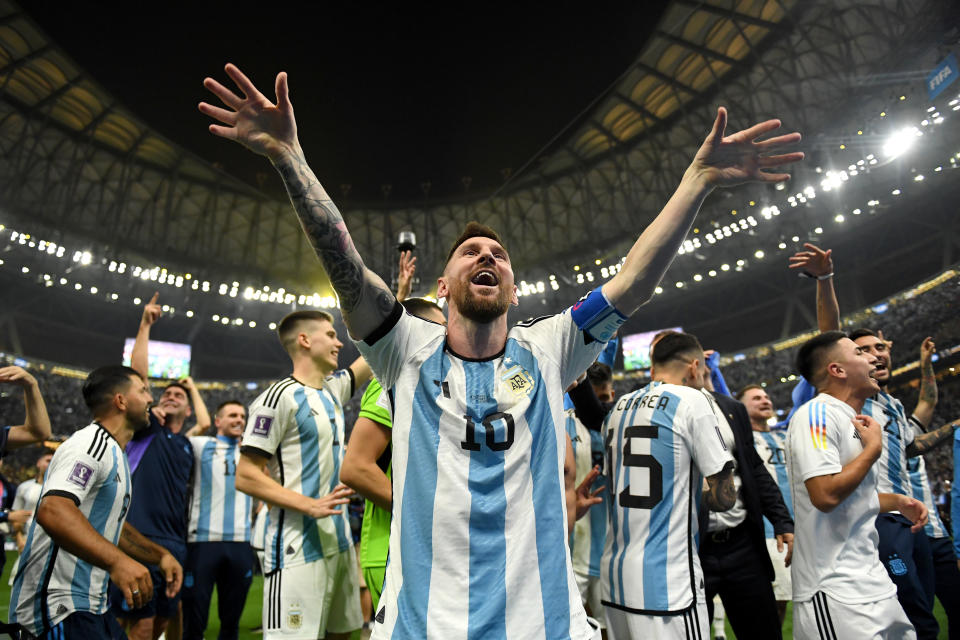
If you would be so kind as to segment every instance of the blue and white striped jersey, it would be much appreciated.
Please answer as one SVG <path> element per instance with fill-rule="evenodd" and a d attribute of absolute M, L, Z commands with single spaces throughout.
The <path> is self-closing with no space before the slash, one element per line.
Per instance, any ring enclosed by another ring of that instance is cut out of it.
<path fill-rule="evenodd" d="M 106 613 L 109 607 L 107 592 L 109 577 L 108 572 L 76 557 L 55 543 L 35 519 L 29 526 L 26 542 L 11 594 L 10 620 L 23 626 L 35 635 L 40 635 L 74 612 Z M 124 451 L 110 433 L 99 424 L 93 423 L 75 433 L 57 449 L 48 468 L 42 490 L 42 499 L 47 496 L 61 496 L 73 500 L 95 530 L 113 544 L 117 543 L 126 517 L 131 495 L 130 471 Z"/>
<path fill-rule="evenodd" d="M 250 542 L 252 502 L 251 497 L 236 490 L 235 484 L 237 464 L 239 459 L 239 440 L 221 435 L 214 437 L 197 436 L 189 439 L 196 459 L 191 484 L 191 503 L 187 542 Z"/>
<path fill-rule="evenodd" d="M 914 439 L 913 429 L 900 401 L 881 390 L 877 395 L 865 401 L 862 413 L 871 417 L 879 423 L 883 431 L 883 446 L 881 455 L 875 466 L 878 471 L 878 493 L 895 493 L 909 495 L 910 483 L 907 462 L 906 448 Z"/>
<path fill-rule="evenodd" d="M 767 470 L 776 482 L 782 494 L 784 502 L 792 519 L 793 515 L 793 508 L 790 484 L 786 461 L 787 431 L 783 429 L 775 429 L 766 432 L 753 430 L 753 434 L 755 447 Z M 776 537 L 772 523 L 765 516 L 763 519 L 766 538 L 772 539 Z"/>
<path fill-rule="evenodd" d="M 602 600 L 605 605 L 630 612 L 659 615 L 680 613 L 696 602 L 704 601 L 702 572 L 697 551 L 699 528 L 698 510 L 704 478 L 720 472 L 733 459 L 723 442 L 717 418 L 707 397 L 697 389 L 654 382 L 622 397 L 605 420 L 608 484 L 612 501 L 609 513 L 609 528 L 601 570 Z"/>
<path fill-rule="evenodd" d="M 508 332 L 504 352 L 481 361 L 458 356 L 447 346 L 445 327 L 395 311 L 378 331 L 357 345 L 384 388 L 393 394 L 393 501 L 388 566 L 372 639 L 530 638 L 583 640 L 594 636 L 578 593 L 568 549 L 563 471 L 566 443 L 562 393 L 596 358 L 604 343 L 590 340 L 569 311 L 519 324 Z"/>
<path fill-rule="evenodd" d="M 592 506 L 587 514 L 576 522 L 572 537 L 571 549 L 574 572 L 580 575 L 599 577 L 602 555 L 604 549 L 607 525 L 607 499 L 602 502 Z M 576 416 L 573 408 L 566 411 L 566 427 L 574 452 L 576 472 L 577 487 L 596 464 L 604 469 L 604 451 L 601 431 L 588 429 Z M 591 487 L 592 490 L 606 486 L 605 474 L 601 472 Z"/>
<path fill-rule="evenodd" d="M 269 459 L 267 468 L 272 477 L 285 487 L 300 494 L 313 498 L 325 496 L 337 486 L 344 453 L 344 422 L 342 405 L 352 396 L 354 384 L 352 372 L 348 369 L 338 371 L 326 379 L 322 390 L 309 387 L 290 377 L 273 384 L 251 404 L 241 449 Z M 272 506 L 268 513 L 264 569 L 267 574 L 281 568 L 297 566 L 345 551 L 353 544 L 346 509 L 339 514 L 316 519 L 298 512 Z"/>
<path fill-rule="evenodd" d="M 934 538 L 946 538 L 951 536 L 940 516 L 939 510 L 934 502 L 933 493 L 930 486 L 928 474 L 925 467 L 924 456 L 908 457 L 907 464 L 911 497 L 921 501 L 925 504 L 928 510 L 928 521 L 924 528 L 925 535 Z M 910 419 L 910 426 L 913 430 L 914 438 L 924 433 L 923 429 L 912 415 Z"/>

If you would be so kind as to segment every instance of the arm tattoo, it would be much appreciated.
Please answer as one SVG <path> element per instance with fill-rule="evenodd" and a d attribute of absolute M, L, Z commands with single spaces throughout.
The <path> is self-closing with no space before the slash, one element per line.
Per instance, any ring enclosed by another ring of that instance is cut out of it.
<path fill-rule="evenodd" d="M 921 365 L 921 382 L 919 396 L 919 400 L 927 403 L 931 405 L 936 405 L 938 401 L 938 390 L 936 378 L 932 362 L 928 360 Z"/>
<path fill-rule="evenodd" d="M 737 496 L 736 488 L 734 482 L 734 467 L 732 462 L 728 462 L 726 466 L 718 473 L 708 478 L 708 489 L 704 496 L 704 501 L 708 508 L 713 511 L 725 511 L 734 506 Z"/>
<path fill-rule="evenodd" d="M 954 428 L 956 427 L 956 423 L 950 423 L 935 430 L 916 437 L 912 443 L 907 449 L 908 456 L 911 457 L 924 454 L 936 446 L 944 442 L 952 436 Z"/>
<path fill-rule="evenodd" d="M 347 314 L 356 309 L 365 292 L 367 281 L 365 276 L 366 268 L 355 246 L 339 211 L 309 167 L 304 156 L 284 158 L 276 166 L 283 180 L 302 227 L 311 245 L 314 249 L 340 299 L 342 308 Z M 374 287 L 375 307 L 386 316 L 395 305 L 395 298 L 389 290 L 381 291 L 379 287 Z"/>

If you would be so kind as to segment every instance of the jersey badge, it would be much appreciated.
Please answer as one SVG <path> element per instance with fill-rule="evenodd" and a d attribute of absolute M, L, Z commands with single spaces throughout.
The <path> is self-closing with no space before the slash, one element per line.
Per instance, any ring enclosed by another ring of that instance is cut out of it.
<path fill-rule="evenodd" d="M 501 375 L 501 383 L 504 389 L 517 397 L 529 396 L 535 385 L 532 377 L 520 364 L 515 364 Z M 509 365 L 509 361 L 505 359 L 504 363 Z"/>
<path fill-rule="evenodd" d="M 301 629 L 303 622 L 303 616 L 300 604 L 296 603 L 291 605 L 287 617 L 288 627 L 291 629 Z"/>
<path fill-rule="evenodd" d="M 888 557 L 888 566 L 891 573 L 896 576 L 901 576 L 908 573 L 908 569 L 906 563 L 895 553 Z"/>
<path fill-rule="evenodd" d="M 273 418 L 269 416 L 257 416 L 252 429 L 252 433 L 255 435 L 264 436 L 268 435 L 272 425 Z"/>
<path fill-rule="evenodd" d="M 77 462 L 71 472 L 68 479 L 71 482 L 82 488 L 86 489 L 90 479 L 93 475 L 93 469 L 81 462 Z"/>

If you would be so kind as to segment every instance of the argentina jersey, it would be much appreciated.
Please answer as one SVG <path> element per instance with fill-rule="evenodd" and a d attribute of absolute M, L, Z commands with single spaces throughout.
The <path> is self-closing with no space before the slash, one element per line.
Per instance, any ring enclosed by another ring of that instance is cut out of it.
<path fill-rule="evenodd" d="M 878 492 L 885 493 L 910 494 L 910 482 L 907 461 L 906 449 L 913 441 L 914 433 L 901 403 L 886 392 L 880 391 L 877 395 L 865 401 L 862 413 L 871 417 L 878 422 L 882 429 L 882 453 L 876 465 L 878 472 Z"/>
<path fill-rule="evenodd" d="M 609 529 L 601 569 L 602 601 L 607 606 L 639 614 L 679 614 L 704 598 L 702 574 L 697 549 L 699 529 L 698 511 L 704 478 L 720 472 L 733 459 L 723 443 L 717 419 L 706 396 L 697 390 L 682 386 L 654 382 L 619 399 L 604 423 L 608 484 L 611 500 L 608 522 Z"/>
<path fill-rule="evenodd" d="M 910 496 L 923 502 L 928 511 L 928 521 L 924 528 L 925 534 L 932 538 L 946 538 L 951 535 L 939 515 L 939 510 L 935 504 L 925 464 L 923 455 L 907 458 L 907 467 L 910 489 Z M 925 431 L 912 415 L 909 419 L 914 438 Z"/>
<path fill-rule="evenodd" d="M 309 387 L 290 377 L 275 383 L 256 399 L 249 408 L 249 416 L 242 440 L 241 450 L 268 459 L 267 469 L 272 477 L 286 488 L 311 498 L 316 498 L 329 494 L 339 483 L 339 474 L 343 459 L 344 428 L 343 405 L 353 393 L 353 373 L 347 369 L 337 371 L 326 379 L 322 389 Z M 347 550 L 352 544 L 346 508 L 340 514 L 316 519 L 299 512 L 271 506 L 268 515 L 264 555 L 265 573 L 312 562 Z"/>
<path fill-rule="evenodd" d="M 606 501 L 593 505 L 584 517 L 577 520 L 571 538 L 571 549 L 574 572 L 580 575 L 599 577 L 601 560 L 604 548 L 606 532 Z M 600 431 L 588 429 L 576 416 L 573 408 L 566 411 L 566 430 L 571 439 L 574 454 L 577 486 L 596 464 L 604 468 L 602 435 Z M 601 472 L 591 487 L 591 491 L 605 486 L 605 477 Z"/>
<path fill-rule="evenodd" d="M 97 615 L 106 613 L 109 607 L 107 595 L 109 573 L 79 558 L 57 545 L 34 519 L 29 526 L 26 542 L 11 594 L 10 622 L 20 624 L 35 635 L 40 635 L 74 612 L 85 612 Z M 110 433 L 98 424 L 94 423 L 76 432 L 56 450 L 46 473 L 41 500 L 49 495 L 71 499 L 94 529 L 115 546 L 118 542 L 130 501 L 130 472 L 124 451 Z"/>
<path fill-rule="evenodd" d="M 191 503 L 187 542 L 250 542 L 252 502 L 251 497 L 236 490 L 235 485 L 237 464 L 239 459 L 239 440 L 222 435 L 214 437 L 197 436 L 189 439 L 194 453 L 195 463 L 191 486 Z"/>
<path fill-rule="evenodd" d="M 604 343 L 591 340 L 570 312 L 518 324 L 508 332 L 503 352 L 479 361 L 459 356 L 447 345 L 445 328 L 401 312 L 399 305 L 381 328 L 357 346 L 395 402 L 393 426 L 393 500 L 388 566 L 372 639 L 536 638 L 586 640 L 596 633 L 588 622 L 575 581 L 568 549 L 563 471 L 566 443 L 562 393 L 596 358 Z"/>
<path fill-rule="evenodd" d="M 754 443 L 758 454 L 762 460 L 767 471 L 776 482 L 791 517 L 793 517 L 793 509 L 789 477 L 786 462 L 786 455 L 787 433 L 786 429 L 776 429 L 768 431 L 753 431 Z M 772 539 L 776 537 L 772 523 L 764 516 L 763 520 L 766 538 Z"/>

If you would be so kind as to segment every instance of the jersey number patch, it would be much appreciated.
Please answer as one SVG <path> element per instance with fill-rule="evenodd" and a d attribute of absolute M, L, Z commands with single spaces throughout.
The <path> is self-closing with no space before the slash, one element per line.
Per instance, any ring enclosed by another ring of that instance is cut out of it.
<path fill-rule="evenodd" d="M 624 429 L 624 442 L 622 456 L 623 467 L 636 468 L 647 468 L 649 476 L 649 492 L 645 495 L 632 492 L 629 483 L 619 494 L 618 501 L 620 506 L 626 508 L 634 508 L 651 509 L 661 502 L 663 495 L 663 471 L 662 466 L 652 454 L 636 454 L 632 452 L 631 440 L 635 438 L 655 439 L 658 435 L 658 428 L 654 426 L 632 426 Z M 608 454 L 608 468 L 613 470 L 612 449 L 611 443 L 613 434 L 611 430 L 608 436 L 607 450 Z"/>
<path fill-rule="evenodd" d="M 515 432 L 515 425 L 513 417 L 508 413 L 498 412 L 486 416 L 482 421 L 485 433 L 486 446 L 493 451 L 504 451 L 510 448 L 514 442 Z M 476 426 L 471 416 L 466 415 L 466 427 L 465 440 L 460 443 L 463 450 L 477 451 L 481 449 L 481 444 L 477 440 Z M 503 421 L 505 434 L 503 441 L 498 441 L 496 422 Z"/>

